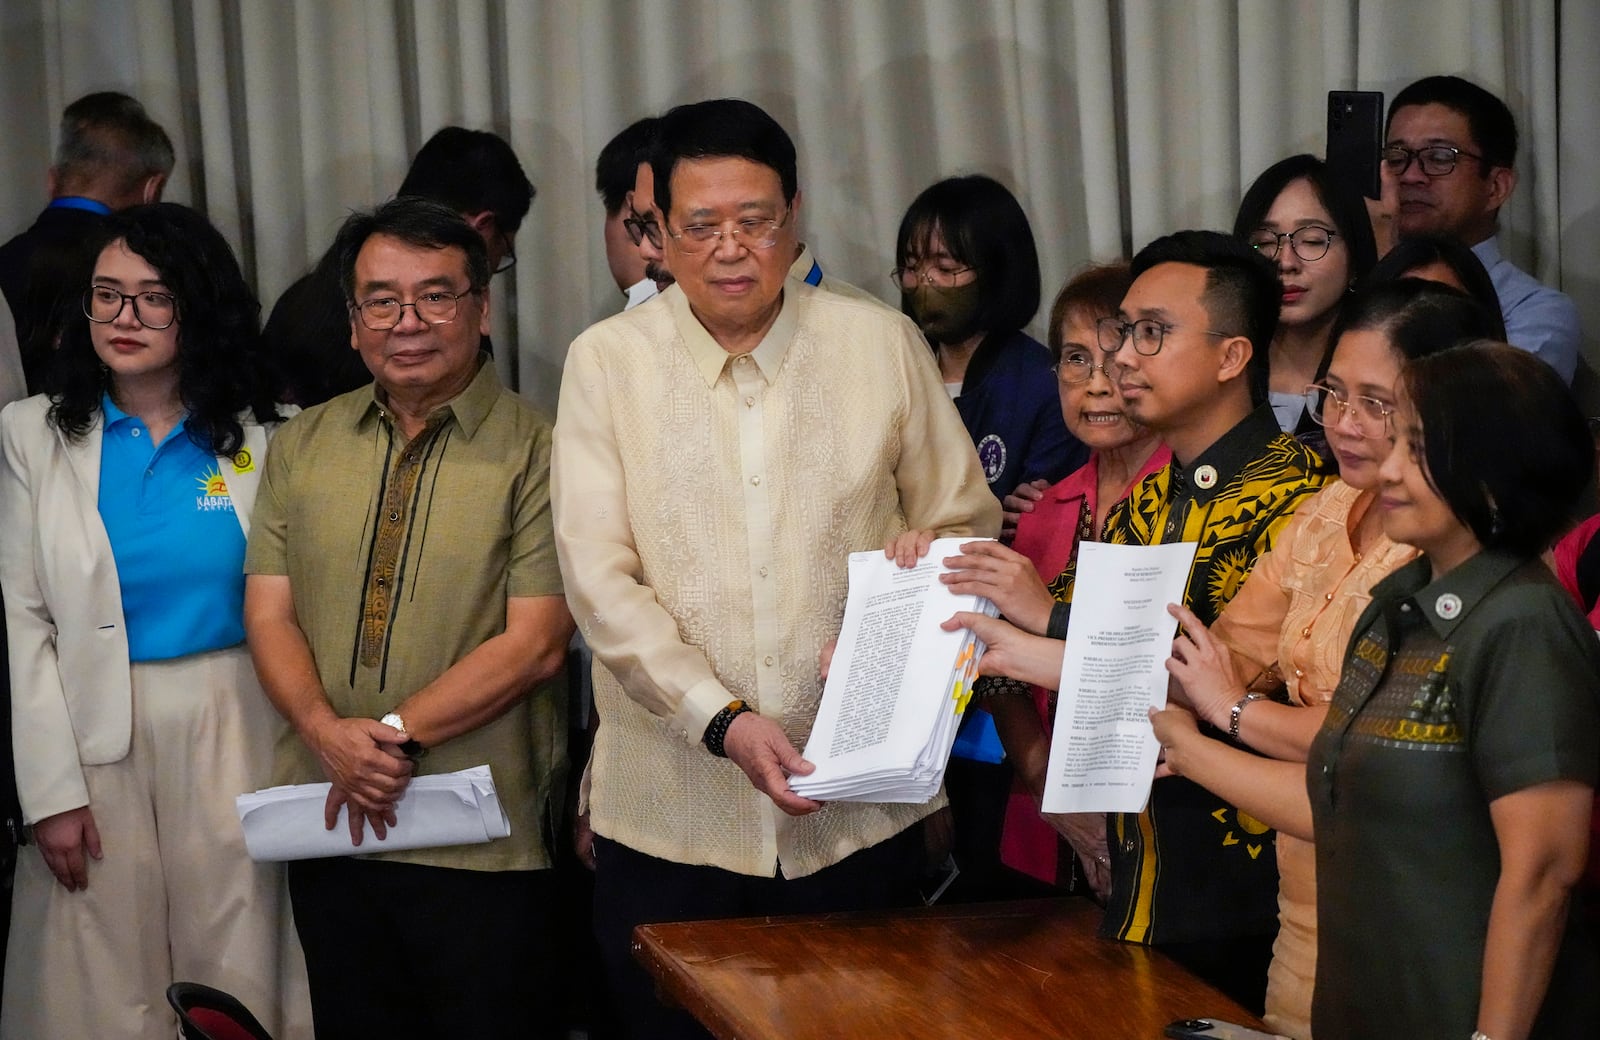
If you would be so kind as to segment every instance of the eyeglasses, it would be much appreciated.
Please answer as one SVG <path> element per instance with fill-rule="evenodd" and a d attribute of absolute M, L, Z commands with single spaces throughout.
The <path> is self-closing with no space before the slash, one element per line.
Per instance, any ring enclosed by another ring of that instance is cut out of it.
<path fill-rule="evenodd" d="M 630 215 L 623 218 L 623 227 L 633 244 L 638 247 L 646 237 L 656 249 L 660 249 L 663 245 L 661 227 L 659 222 L 651 216 L 641 214 L 637 211 L 630 211 Z"/>
<path fill-rule="evenodd" d="M 1394 408 L 1375 398 L 1364 396 L 1349 396 L 1324 384 L 1311 384 L 1306 387 L 1306 395 L 1311 398 L 1310 414 L 1314 421 L 1325 427 L 1335 426 L 1347 414 L 1351 416 L 1356 432 L 1365 439 L 1393 438 L 1392 419 Z M 1330 417 L 1327 409 L 1330 402 L 1338 410 Z"/>
<path fill-rule="evenodd" d="M 704 224 L 689 225 L 676 232 L 666 225 L 666 231 L 685 255 L 693 255 L 714 250 L 725 239 L 752 250 L 769 248 L 776 243 L 779 230 L 786 224 L 789 213 L 782 220 L 772 219 L 750 218 L 729 222 L 731 226 Z"/>
<path fill-rule="evenodd" d="M 1449 146 L 1429 146 L 1418 149 L 1411 149 L 1401 145 L 1387 145 L 1380 153 L 1381 160 L 1388 171 L 1396 176 L 1404 175 L 1414 160 L 1418 162 L 1423 173 L 1430 177 L 1448 176 L 1455 168 L 1461 156 L 1488 163 L 1484 156 Z"/>
<path fill-rule="evenodd" d="M 176 298 L 171 294 L 155 291 L 145 291 L 134 294 L 126 294 L 106 286 L 95 285 L 86 290 L 82 302 L 83 312 L 91 321 L 104 324 L 115 321 L 127 305 L 131 303 L 135 319 L 148 330 L 157 331 L 170 327 L 177 319 Z"/>
<path fill-rule="evenodd" d="M 1107 379 L 1112 379 L 1113 355 L 1107 354 L 1102 362 L 1096 363 L 1090 352 L 1074 350 L 1070 352 L 1064 352 L 1052 367 L 1061 383 L 1071 385 L 1079 384 L 1090 380 L 1097 370 L 1103 373 Z"/>
<path fill-rule="evenodd" d="M 936 261 L 926 265 L 907 265 L 894 268 L 890 273 L 891 280 L 903 289 L 908 291 L 916 288 L 919 282 L 942 288 L 952 288 L 956 286 L 963 275 L 976 270 L 969 266 L 958 265 L 951 261 Z"/>
<path fill-rule="evenodd" d="M 1155 356 L 1162 349 L 1165 335 L 1179 328 L 1153 319 L 1141 319 L 1131 322 L 1124 322 L 1117 318 L 1106 317 L 1098 320 L 1096 326 L 1098 346 L 1104 353 L 1113 354 L 1120 350 L 1123 343 L 1131 340 L 1134 351 L 1142 356 Z M 1205 335 L 1226 338 L 1231 334 L 1208 330 L 1204 330 Z"/>
<path fill-rule="evenodd" d="M 378 297 L 355 305 L 363 324 L 372 331 L 384 331 L 396 328 L 402 319 L 404 308 L 411 307 L 420 320 L 432 327 L 452 322 L 458 316 L 458 299 L 480 292 L 476 287 L 461 293 L 438 291 L 421 294 L 413 302 L 405 303 L 394 297 Z"/>
<path fill-rule="evenodd" d="M 1318 225 L 1307 225 L 1287 233 L 1278 233 L 1262 228 L 1251 233 L 1247 240 L 1249 245 L 1269 260 L 1277 259 L 1283 243 L 1286 239 L 1293 254 L 1303 262 L 1314 262 L 1323 258 L 1328 252 L 1334 239 L 1339 237 L 1338 233 Z"/>
<path fill-rule="evenodd" d="M 514 241 L 510 235 L 500 232 L 505 249 L 504 253 L 499 264 L 490 272 L 491 276 L 499 274 L 511 269 L 518 263 L 514 247 Z"/>

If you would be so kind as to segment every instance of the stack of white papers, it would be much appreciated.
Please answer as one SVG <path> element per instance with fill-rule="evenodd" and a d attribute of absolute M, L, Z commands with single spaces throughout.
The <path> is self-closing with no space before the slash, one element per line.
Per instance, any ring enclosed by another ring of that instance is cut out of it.
<path fill-rule="evenodd" d="M 341 807 L 335 828 L 325 828 L 324 811 L 330 783 L 273 787 L 235 798 L 250 857 L 257 861 L 283 861 L 487 842 L 510 834 L 510 825 L 498 799 L 489 766 L 485 765 L 457 772 L 413 778 L 395 807 L 396 823 L 381 840 L 367 826 L 360 846 L 352 846 L 348 825 L 348 806 Z"/>
<path fill-rule="evenodd" d="M 901 569 L 880 550 L 850 554 L 849 590 L 842 630 L 804 757 L 816 767 L 810 775 L 789 777 L 793 792 L 813 800 L 926 803 L 938 792 L 984 646 L 968 629 L 944 632 L 939 625 L 959 610 L 997 615 L 994 605 L 983 597 L 953 595 L 938 577 L 947 571 L 941 561 L 971 539 L 937 539 L 915 568 Z"/>

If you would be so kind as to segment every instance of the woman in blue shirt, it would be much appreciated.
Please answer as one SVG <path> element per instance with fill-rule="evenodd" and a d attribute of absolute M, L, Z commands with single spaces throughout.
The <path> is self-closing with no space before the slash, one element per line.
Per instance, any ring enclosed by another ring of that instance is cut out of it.
<path fill-rule="evenodd" d="M 0 412 L 0 579 L 5 586 L 19 798 L 38 854 L 24 853 L 18 864 L 0 1037 L 171 1038 L 177 1027 L 163 994 L 174 979 L 200 981 L 234 992 L 273 1029 L 278 1013 L 278 872 L 248 860 L 232 799 L 265 783 L 278 722 L 257 683 L 242 638 L 242 564 L 250 510 L 278 387 L 259 340 L 258 306 L 225 240 L 200 214 L 175 204 L 134 208 L 111 219 L 78 315 L 62 329 L 45 393 Z"/>

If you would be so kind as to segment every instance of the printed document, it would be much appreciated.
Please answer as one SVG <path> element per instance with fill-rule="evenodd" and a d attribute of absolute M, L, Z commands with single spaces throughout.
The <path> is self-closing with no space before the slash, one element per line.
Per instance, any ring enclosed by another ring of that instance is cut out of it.
<path fill-rule="evenodd" d="M 1042 806 L 1045 812 L 1141 812 L 1148 799 L 1159 749 L 1148 716 L 1148 708 L 1165 708 L 1169 673 L 1165 667 L 1177 627 L 1166 606 L 1182 602 L 1197 544 L 1130 546 L 1088 542 L 1079 545 L 1079 557 Z"/>
<path fill-rule="evenodd" d="M 487 842 L 510 834 L 510 824 L 499 802 L 488 764 L 452 773 L 426 775 L 412 779 L 395 807 L 397 822 L 381 840 L 367 826 L 361 845 L 352 846 L 348 822 L 349 805 L 341 807 L 335 828 L 328 830 L 324 822 L 324 808 L 331 784 L 323 783 L 275 787 L 238 796 L 235 800 L 250 857 L 257 861 L 282 861 Z"/>
<path fill-rule="evenodd" d="M 849 589 L 842 628 L 812 732 L 803 754 L 816 768 L 811 775 L 790 777 L 790 788 L 800 796 L 825 801 L 927 802 L 938 792 L 962 714 L 966 707 L 984 645 L 967 629 L 945 632 L 939 626 L 959 610 L 997 615 L 994 605 L 983 597 L 954 595 L 940 580 L 943 558 L 959 554 L 959 547 L 978 538 L 938 538 L 915 567 L 902 569 L 880 550 L 850 554 Z"/>

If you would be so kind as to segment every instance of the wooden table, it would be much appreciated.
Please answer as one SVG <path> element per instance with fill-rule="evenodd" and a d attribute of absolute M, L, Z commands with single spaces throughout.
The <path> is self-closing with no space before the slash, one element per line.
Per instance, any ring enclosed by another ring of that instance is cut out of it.
<path fill-rule="evenodd" d="M 923 910 L 673 923 L 640 926 L 634 932 L 634 951 L 667 995 L 689 1010 L 721 1040 L 841 1040 L 850 1036 L 881 1040 L 974 1040 L 978 1038 L 1154 1040 L 1173 1019 L 1211 1016 L 1259 1028 L 1257 1019 L 1171 960 L 1146 948 L 1097 938 L 1099 909 L 1081 897 L 1029 902 L 969 905 Z"/>

